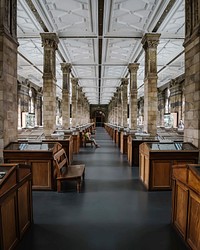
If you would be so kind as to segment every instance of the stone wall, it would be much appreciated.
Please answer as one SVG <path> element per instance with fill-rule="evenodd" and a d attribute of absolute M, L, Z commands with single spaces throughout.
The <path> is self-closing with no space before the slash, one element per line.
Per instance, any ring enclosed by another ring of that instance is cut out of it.
<path fill-rule="evenodd" d="M 17 139 L 17 127 L 18 123 L 17 108 L 17 44 L 11 40 L 9 36 L 0 36 L 0 55 L 1 53 L 0 62 L 0 158 L 2 161 L 3 155 L 3 149 L 8 143 Z"/>

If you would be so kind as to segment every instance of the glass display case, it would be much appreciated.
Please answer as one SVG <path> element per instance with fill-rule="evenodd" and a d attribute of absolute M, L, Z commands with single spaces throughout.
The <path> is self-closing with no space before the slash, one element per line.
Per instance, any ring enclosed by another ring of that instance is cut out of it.
<path fill-rule="evenodd" d="M 5 147 L 3 151 L 4 157 L 4 161 L 7 163 L 18 163 L 27 164 L 31 165 L 32 173 L 32 188 L 35 190 L 51 190 L 55 189 L 54 167 L 53 156 L 56 152 L 62 148 L 61 144 L 57 142 L 11 142 Z"/>
<path fill-rule="evenodd" d="M 42 142 L 45 143 L 51 142 L 52 144 L 52 142 L 57 143 L 57 142 L 61 144 L 67 155 L 69 163 L 71 164 L 73 159 L 73 136 L 71 135 L 64 135 L 62 139 L 58 138 L 54 137 L 56 138 L 49 137 L 48 139 L 43 139 Z"/>
<path fill-rule="evenodd" d="M 159 142 L 158 138 L 157 137 L 147 136 L 133 135 L 129 135 L 128 138 L 128 150 L 127 155 L 130 166 L 138 166 L 139 164 L 139 145 L 144 142 Z"/>
<path fill-rule="evenodd" d="M 198 149 L 193 145 L 188 143 L 178 142 L 165 142 L 167 143 L 161 142 L 163 143 L 154 143 L 148 144 L 149 147 L 151 151 L 173 151 L 180 150 L 184 151 L 191 150 L 189 151 L 196 150 Z"/>
<path fill-rule="evenodd" d="M 44 142 L 22 142 L 18 141 L 20 142 L 13 142 L 9 144 L 9 145 L 4 148 L 4 150 L 9 151 L 9 150 L 12 151 L 53 151 L 55 146 L 55 143 L 49 142 L 50 143 Z"/>
<path fill-rule="evenodd" d="M 140 178 L 145 186 L 149 190 L 164 190 L 171 189 L 172 185 L 171 179 L 172 165 L 178 165 L 195 164 L 198 162 L 199 154 L 199 149 L 190 143 L 184 142 L 163 143 L 153 142 L 145 142 L 139 145 L 139 172 Z"/>

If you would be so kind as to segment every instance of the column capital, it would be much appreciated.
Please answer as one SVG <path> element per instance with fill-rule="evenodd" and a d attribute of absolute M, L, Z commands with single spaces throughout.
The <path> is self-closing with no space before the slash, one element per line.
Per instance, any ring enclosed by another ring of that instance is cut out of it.
<path fill-rule="evenodd" d="M 72 65 L 69 63 L 63 62 L 65 63 L 60 63 L 62 72 L 65 73 L 71 73 L 71 71 Z"/>
<path fill-rule="evenodd" d="M 59 41 L 58 37 L 56 33 L 52 33 L 47 32 L 43 33 L 40 33 L 42 40 L 42 46 L 44 47 L 55 48 L 53 49 L 57 50 Z"/>
<path fill-rule="evenodd" d="M 160 33 L 146 33 L 143 37 L 141 43 L 143 44 L 143 48 L 145 49 L 150 48 L 154 48 L 156 49 L 158 45 L 159 41 L 159 39 L 161 35 Z"/>
<path fill-rule="evenodd" d="M 77 88 L 79 92 L 82 92 L 83 87 L 82 89 L 82 87 L 78 85 Z"/>
<path fill-rule="evenodd" d="M 117 92 L 118 94 L 121 90 L 121 86 L 117 87 Z"/>
<path fill-rule="evenodd" d="M 78 84 L 78 80 L 80 79 L 74 77 L 72 78 L 71 79 L 72 84 Z"/>
<path fill-rule="evenodd" d="M 129 63 L 128 66 L 129 72 L 132 73 L 137 73 L 139 67 L 139 63 Z"/>
<path fill-rule="evenodd" d="M 126 86 L 128 85 L 128 78 L 122 78 L 121 81 L 121 85 Z"/>

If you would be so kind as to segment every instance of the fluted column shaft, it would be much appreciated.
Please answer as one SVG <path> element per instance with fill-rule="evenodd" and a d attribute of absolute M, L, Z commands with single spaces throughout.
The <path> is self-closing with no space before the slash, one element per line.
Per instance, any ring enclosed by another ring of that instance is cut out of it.
<path fill-rule="evenodd" d="M 77 125 L 77 92 L 78 82 L 78 78 L 72 78 L 71 82 L 72 80 L 72 127 L 78 126 Z"/>
<path fill-rule="evenodd" d="M 66 129 L 70 127 L 70 78 L 71 68 L 71 64 L 67 63 L 61 63 L 61 68 L 63 75 L 63 80 L 62 97 L 62 127 Z"/>
<path fill-rule="evenodd" d="M 160 34 L 152 33 L 148 33 L 146 34 L 145 34 L 142 40 L 143 47 L 145 52 L 145 69 L 144 90 L 144 131 L 148 132 L 149 133 L 154 137 L 157 133 L 157 116 L 158 110 L 157 89 L 157 47 L 159 42 Z"/>
<path fill-rule="evenodd" d="M 48 136 L 49 135 L 55 131 L 56 127 L 56 52 L 58 44 L 58 38 L 56 34 L 54 33 L 41 33 L 42 43 L 43 48 L 44 46 L 44 50 L 43 81 L 43 120 L 44 134 Z"/>
<path fill-rule="evenodd" d="M 139 66 L 139 64 L 137 63 L 132 63 L 128 65 L 129 70 L 130 74 L 130 94 L 129 111 L 129 120 L 130 128 L 134 130 L 137 130 L 137 73 Z"/>
<path fill-rule="evenodd" d="M 128 101 L 127 103 L 128 98 L 127 93 L 128 80 L 129 79 L 126 78 L 122 79 L 122 86 L 121 84 L 122 88 L 122 126 L 124 127 L 128 127 L 127 120 L 128 110 L 127 112 L 127 107 Z"/>

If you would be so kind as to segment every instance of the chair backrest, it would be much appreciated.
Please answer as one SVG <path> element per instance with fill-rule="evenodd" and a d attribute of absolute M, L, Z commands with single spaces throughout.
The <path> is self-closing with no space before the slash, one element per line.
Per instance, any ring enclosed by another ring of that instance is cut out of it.
<path fill-rule="evenodd" d="M 67 156 L 65 151 L 62 147 L 62 149 L 55 153 L 53 157 L 54 157 L 54 159 L 56 167 L 57 173 L 57 177 L 63 176 L 61 175 L 65 172 L 66 172 L 69 165 Z"/>

